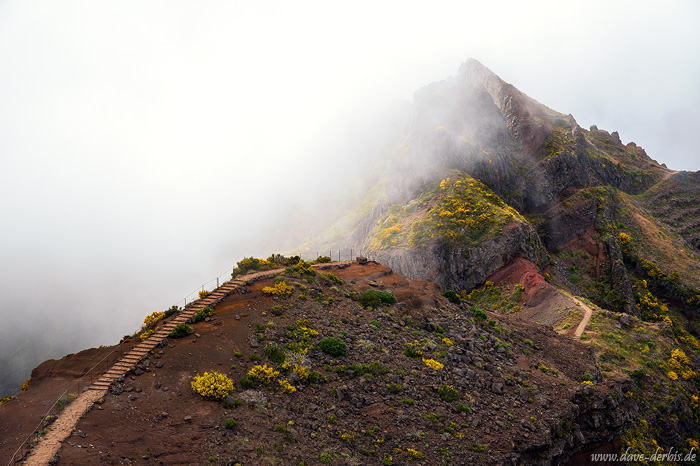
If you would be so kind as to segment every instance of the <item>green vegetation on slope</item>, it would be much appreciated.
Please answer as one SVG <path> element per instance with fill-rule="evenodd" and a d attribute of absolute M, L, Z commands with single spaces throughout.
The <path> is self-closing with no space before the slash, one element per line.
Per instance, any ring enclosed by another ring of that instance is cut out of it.
<path fill-rule="evenodd" d="M 379 221 L 374 231 L 371 247 L 375 249 L 383 249 L 403 247 L 425 247 L 430 241 L 437 241 L 445 245 L 458 244 L 477 244 L 498 234 L 500 228 L 512 222 L 526 222 L 523 217 L 486 186 L 466 173 L 457 172 L 452 176 L 430 185 L 418 201 L 413 201 L 406 206 L 394 205 Z"/>

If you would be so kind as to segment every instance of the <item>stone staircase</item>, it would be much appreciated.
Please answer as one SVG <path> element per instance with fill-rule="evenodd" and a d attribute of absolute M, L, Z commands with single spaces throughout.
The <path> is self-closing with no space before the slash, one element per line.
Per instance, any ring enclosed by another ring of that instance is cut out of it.
<path fill-rule="evenodd" d="M 83 414 L 89 410 L 100 398 L 104 397 L 113 383 L 125 375 L 152 350 L 163 343 L 175 326 L 186 322 L 205 306 L 214 307 L 225 298 L 238 289 L 257 281 L 277 276 L 284 268 L 249 274 L 229 281 L 214 290 L 206 297 L 193 302 L 188 305 L 174 317 L 163 324 L 148 338 L 130 350 L 98 379 L 87 387 L 65 410 L 61 412 L 56 421 L 52 424 L 47 433 L 24 461 L 24 466 L 44 466 L 49 465 L 57 454 L 62 444 L 70 435 Z M 346 261 L 324 264 L 313 265 L 314 269 L 321 270 L 346 267 L 353 261 Z"/>
<path fill-rule="evenodd" d="M 213 291 L 206 297 L 193 302 L 188 305 L 173 318 L 164 323 L 148 338 L 134 347 L 104 373 L 101 377 L 91 384 L 62 412 L 39 443 L 24 461 L 24 466 L 47 466 L 56 455 L 65 439 L 69 436 L 83 414 L 89 410 L 100 398 L 104 397 L 112 384 L 125 375 L 140 361 L 146 357 L 152 350 L 163 343 L 173 329 L 179 324 L 188 322 L 197 312 L 206 306 L 213 307 L 236 290 L 256 281 L 275 276 L 285 269 L 277 269 L 243 276 L 227 282 Z"/>

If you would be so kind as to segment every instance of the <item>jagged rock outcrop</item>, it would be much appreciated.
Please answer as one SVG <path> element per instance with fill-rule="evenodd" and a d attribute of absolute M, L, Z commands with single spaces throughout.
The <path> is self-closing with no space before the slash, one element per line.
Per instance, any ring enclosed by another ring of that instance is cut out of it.
<path fill-rule="evenodd" d="M 420 279 L 431 279 L 447 289 L 463 290 L 473 288 L 483 283 L 487 278 L 518 257 L 523 257 L 542 267 L 548 263 L 548 257 L 534 228 L 528 223 L 514 223 L 504 228 L 502 234 L 498 237 L 475 246 L 468 245 L 449 247 L 437 244 L 426 248 L 402 250 L 385 250 L 373 251 L 371 257 L 381 263 L 388 265 L 398 273 Z"/>

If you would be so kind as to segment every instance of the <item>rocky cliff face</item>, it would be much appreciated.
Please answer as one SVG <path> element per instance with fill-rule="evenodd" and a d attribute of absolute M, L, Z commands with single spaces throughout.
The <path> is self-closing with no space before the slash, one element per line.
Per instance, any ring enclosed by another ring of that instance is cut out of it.
<path fill-rule="evenodd" d="M 492 275 L 516 258 L 522 257 L 538 264 L 547 264 L 549 260 L 537 234 L 531 225 L 526 223 L 514 223 L 503 229 L 502 235 L 473 247 L 465 245 L 451 247 L 435 244 L 425 248 L 406 250 L 379 250 L 372 253 L 378 262 L 386 264 L 399 273 L 419 279 L 432 279 L 448 289 L 467 290 L 482 284 Z"/>
<path fill-rule="evenodd" d="M 369 215 L 362 218 L 349 235 L 354 245 L 358 240 L 371 256 L 415 278 L 434 278 L 443 286 L 469 289 L 479 284 L 506 262 L 516 257 L 525 257 L 544 267 L 549 263 L 546 250 L 567 243 L 596 224 L 599 200 L 593 199 L 573 209 L 563 209 L 560 203 L 574 191 L 596 186 L 609 186 L 630 194 L 641 193 L 668 172 L 634 144 L 623 145 L 617 134 L 600 130 L 586 131 L 579 126 L 571 115 L 566 116 L 541 105 L 501 79 L 474 59 L 460 67 L 457 77 L 426 86 L 415 94 L 413 123 L 405 141 L 388 162 L 385 194 Z M 538 226 L 521 225 L 501 241 L 490 241 L 479 245 L 460 243 L 432 244 L 422 248 L 382 249 L 372 245 L 372 237 L 377 234 L 377 221 L 394 205 L 405 205 L 420 197 L 428 186 L 455 170 L 477 178 L 522 214 L 545 214 Z M 620 257 L 613 243 L 607 247 L 615 257 L 612 267 L 626 294 L 627 289 L 618 266 Z M 625 309 L 631 312 L 634 305 L 627 295 Z"/>

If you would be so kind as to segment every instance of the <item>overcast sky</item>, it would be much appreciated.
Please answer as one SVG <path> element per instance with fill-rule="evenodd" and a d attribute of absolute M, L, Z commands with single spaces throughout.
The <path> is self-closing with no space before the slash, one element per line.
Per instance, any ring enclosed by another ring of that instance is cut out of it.
<path fill-rule="evenodd" d="M 399 1 L 310 2 L 306 1 L 14 1 L 0 0 L 0 316 L 7 330 L 18 316 L 21 325 L 36 327 L 34 316 L 44 313 L 59 315 L 92 344 L 109 343 L 137 329 L 145 314 L 168 307 L 207 280 L 227 270 L 244 255 L 257 254 L 255 241 L 280 210 L 313 193 L 313 184 L 343 170 L 349 154 L 343 152 L 346 123 L 370 120 L 377 105 L 397 99 L 411 99 L 415 89 L 455 74 L 460 64 L 471 56 L 539 102 L 574 117 L 584 127 L 596 124 L 644 147 L 650 156 L 674 169 L 700 169 L 696 138 L 700 115 L 700 1 L 533 2 Z"/>

